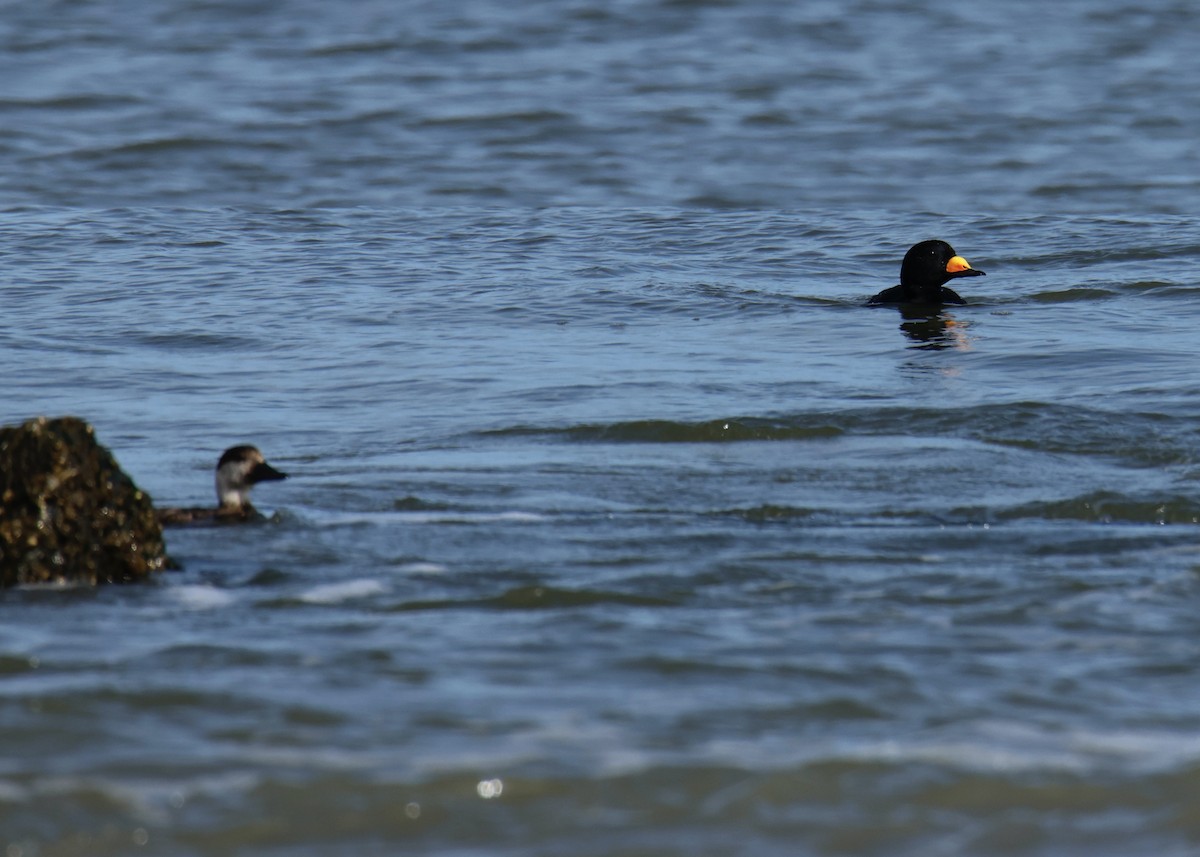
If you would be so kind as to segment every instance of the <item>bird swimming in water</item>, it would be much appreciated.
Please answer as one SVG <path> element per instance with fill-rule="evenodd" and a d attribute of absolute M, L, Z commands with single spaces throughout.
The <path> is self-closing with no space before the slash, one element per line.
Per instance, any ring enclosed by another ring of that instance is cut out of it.
<path fill-rule="evenodd" d="M 985 272 L 975 269 L 946 242 L 938 240 L 927 240 L 914 245 L 906 254 L 902 262 L 899 285 L 885 290 L 869 299 L 866 305 L 909 304 L 966 304 L 965 300 L 954 291 L 944 286 L 949 280 L 962 277 L 983 276 Z"/>
<path fill-rule="evenodd" d="M 163 526 L 211 523 L 215 524 L 238 523 L 255 520 L 262 517 L 249 501 L 249 489 L 258 482 L 284 480 L 288 476 L 272 467 L 256 447 L 248 445 L 239 445 L 227 449 L 220 458 L 216 470 L 216 489 L 218 497 L 218 506 L 214 508 L 168 508 L 158 510 L 158 520 Z"/>

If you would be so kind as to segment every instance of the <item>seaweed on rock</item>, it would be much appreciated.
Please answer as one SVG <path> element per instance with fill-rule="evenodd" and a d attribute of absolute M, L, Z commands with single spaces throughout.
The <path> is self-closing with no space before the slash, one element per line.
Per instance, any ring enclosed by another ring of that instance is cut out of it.
<path fill-rule="evenodd" d="M 120 468 L 109 451 L 95 441 L 93 427 L 77 417 L 49 418 L 39 417 L 16 427 L 0 427 L 0 586 L 45 583 L 101 584 L 141 581 L 171 566 L 151 500 Z"/>

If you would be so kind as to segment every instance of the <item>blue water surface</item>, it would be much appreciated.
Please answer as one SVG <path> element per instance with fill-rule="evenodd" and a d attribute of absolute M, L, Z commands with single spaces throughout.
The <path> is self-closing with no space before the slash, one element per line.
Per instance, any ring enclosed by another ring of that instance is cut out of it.
<path fill-rule="evenodd" d="M 1189 5 L 1159 4 L 648 2 L 271 4 L 175 0 L 146 9 L 115 3 L 8 4 L 0 18 L 0 246 L 4 298 L 0 422 L 78 414 L 160 506 L 213 503 L 212 469 L 225 446 L 250 441 L 292 478 L 256 489 L 262 526 L 167 531 L 168 549 L 182 567 L 146 587 L 10 589 L 0 606 L 0 841 L 10 855 L 639 854 L 1071 855 L 1194 854 L 1200 757 L 1197 306 L 1195 29 Z M 968 305 L 911 317 L 862 302 L 894 282 L 907 246 L 944 238 L 988 275 L 961 282 Z"/>

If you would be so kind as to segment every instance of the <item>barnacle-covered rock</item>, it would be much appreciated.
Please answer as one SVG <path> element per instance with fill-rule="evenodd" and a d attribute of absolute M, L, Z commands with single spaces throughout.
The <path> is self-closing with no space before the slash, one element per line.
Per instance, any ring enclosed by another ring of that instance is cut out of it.
<path fill-rule="evenodd" d="M 170 566 L 162 534 L 151 501 L 120 468 L 109 451 L 96 442 L 91 425 L 76 417 L 49 419 L 41 416 L 18 427 L 0 427 L 0 586 L 53 582 L 98 584 L 140 581 Z"/>

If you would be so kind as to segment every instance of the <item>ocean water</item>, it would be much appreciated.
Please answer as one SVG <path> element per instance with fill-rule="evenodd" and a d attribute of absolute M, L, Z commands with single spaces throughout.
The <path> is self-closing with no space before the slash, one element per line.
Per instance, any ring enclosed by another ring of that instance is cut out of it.
<path fill-rule="evenodd" d="M 929 855 L 1196 855 L 1200 844 L 1200 383 L 1196 355 L 1200 318 L 1195 21 L 1187 4 L 633 2 L 332 4 L 172 1 L 149 7 L 73 2 L 0 6 L 0 260 L 4 265 L 0 423 L 42 415 L 82 415 L 138 484 L 163 505 L 206 504 L 221 449 L 251 441 L 292 478 L 256 489 L 262 526 L 169 531 L 168 548 L 182 566 L 150 586 L 0 591 L 0 842 L 6 857 L 77 855 Z M 967 305 L 916 319 L 862 301 L 894 282 L 905 249 L 939 236 L 988 275 L 960 282 Z"/>

